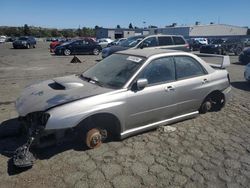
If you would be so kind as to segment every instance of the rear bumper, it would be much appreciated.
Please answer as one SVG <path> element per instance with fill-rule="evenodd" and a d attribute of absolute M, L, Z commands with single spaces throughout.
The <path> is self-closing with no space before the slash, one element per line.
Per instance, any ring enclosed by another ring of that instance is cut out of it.
<path fill-rule="evenodd" d="M 229 100 L 231 96 L 231 86 L 228 87 L 221 92 L 224 94 L 225 98 L 225 102 L 226 104 Z"/>

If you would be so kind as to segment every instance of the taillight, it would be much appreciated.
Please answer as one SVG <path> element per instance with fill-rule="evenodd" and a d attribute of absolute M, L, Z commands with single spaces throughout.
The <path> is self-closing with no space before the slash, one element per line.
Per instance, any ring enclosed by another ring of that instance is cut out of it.
<path fill-rule="evenodd" d="M 185 46 L 188 50 L 189 48 L 189 44 L 186 44 Z"/>

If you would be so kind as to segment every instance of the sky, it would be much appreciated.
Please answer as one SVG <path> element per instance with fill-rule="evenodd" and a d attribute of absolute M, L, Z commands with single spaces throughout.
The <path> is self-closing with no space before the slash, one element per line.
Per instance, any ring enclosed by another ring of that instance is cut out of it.
<path fill-rule="evenodd" d="M 250 0 L 180 0 L 124 0 L 122 1 L 114 0 L 44 0 L 0 0 L 0 26 L 22 26 L 25 24 L 36 26 L 61 29 L 64 28 L 93 27 L 97 25 L 103 27 L 116 27 L 118 24 L 122 27 L 128 27 L 131 22 L 133 26 L 142 27 L 153 25 L 160 27 L 164 27 L 173 23 L 177 23 L 179 25 L 191 25 L 198 21 L 202 24 L 209 24 L 210 22 L 241 26 L 250 26 Z"/>

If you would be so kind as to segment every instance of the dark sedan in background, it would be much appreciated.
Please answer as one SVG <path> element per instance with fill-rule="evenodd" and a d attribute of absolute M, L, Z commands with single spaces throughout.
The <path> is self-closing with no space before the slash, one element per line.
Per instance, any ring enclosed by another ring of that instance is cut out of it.
<path fill-rule="evenodd" d="M 200 53 L 218 54 L 222 54 L 222 44 L 227 40 L 223 39 L 214 39 L 216 40 L 212 40 L 212 42 L 210 44 L 201 46 L 200 49 Z"/>
<path fill-rule="evenodd" d="M 21 36 L 23 37 L 19 37 L 17 41 L 16 39 L 12 44 L 13 44 L 13 48 L 26 48 L 28 49 L 32 47 L 35 48 L 36 46 L 36 41 L 34 37 L 30 36 Z"/>
<path fill-rule="evenodd" d="M 67 55 L 84 54 L 91 54 L 98 55 L 101 51 L 102 50 L 101 46 L 91 39 L 89 38 L 85 38 L 87 39 L 75 40 L 77 41 L 66 42 L 55 48 L 54 53 L 57 55 L 64 55 L 69 56 Z"/>
<path fill-rule="evenodd" d="M 250 47 L 246 47 L 248 48 L 244 48 L 244 49 L 240 55 L 239 58 L 239 62 L 245 64 L 250 63 Z"/>
<path fill-rule="evenodd" d="M 230 54 L 239 55 L 246 46 L 244 39 L 232 38 L 228 39 L 221 39 L 215 40 L 213 44 L 206 45 L 201 47 L 200 50 L 201 53 L 215 53 L 224 55 L 226 54 Z"/>

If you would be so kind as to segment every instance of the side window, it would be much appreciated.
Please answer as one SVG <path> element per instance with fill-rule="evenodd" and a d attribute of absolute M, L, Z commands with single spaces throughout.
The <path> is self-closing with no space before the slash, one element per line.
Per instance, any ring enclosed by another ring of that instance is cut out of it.
<path fill-rule="evenodd" d="M 181 37 L 173 36 L 173 38 L 175 45 L 178 45 L 185 44 L 185 42 L 183 38 Z"/>
<path fill-rule="evenodd" d="M 198 76 L 206 74 L 203 68 L 202 69 L 202 65 L 194 59 L 190 57 L 186 56 L 178 56 L 174 58 L 175 60 L 176 65 L 176 69 L 177 79 L 181 79 L 186 78 Z"/>
<path fill-rule="evenodd" d="M 89 41 L 85 40 L 81 41 L 83 42 L 83 45 L 89 45 Z"/>
<path fill-rule="evenodd" d="M 73 43 L 75 46 L 79 46 L 83 44 L 83 42 L 81 41 L 76 41 Z"/>
<path fill-rule="evenodd" d="M 162 46 L 173 45 L 173 42 L 171 37 L 160 36 L 162 37 L 158 37 L 159 42 L 159 46 Z"/>
<path fill-rule="evenodd" d="M 152 47 L 157 46 L 157 42 L 156 37 L 152 37 L 145 39 L 143 42 L 144 47 Z"/>
<path fill-rule="evenodd" d="M 175 80 L 175 67 L 174 62 L 172 57 L 167 57 L 163 58 L 160 58 L 152 61 L 142 72 L 139 77 L 140 78 L 145 78 L 148 80 L 148 84 L 154 84 L 158 83 L 167 82 Z"/>

